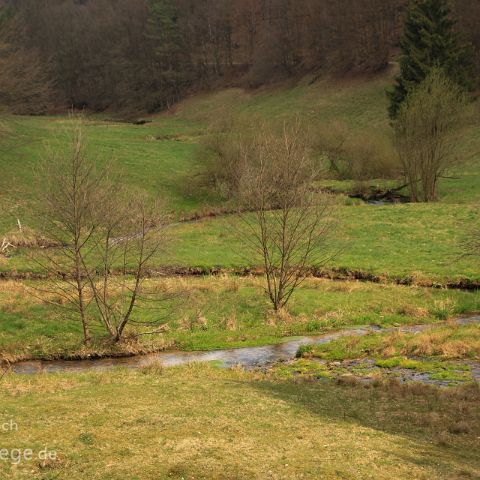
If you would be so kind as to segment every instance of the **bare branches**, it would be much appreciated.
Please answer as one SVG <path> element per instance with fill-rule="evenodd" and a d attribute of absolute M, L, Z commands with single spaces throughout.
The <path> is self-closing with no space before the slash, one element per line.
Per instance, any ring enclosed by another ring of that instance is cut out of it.
<path fill-rule="evenodd" d="M 274 308 L 278 310 L 286 305 L 294 292 L 313 268 L 319 268 L 331 255 L 327 246 L 327 237 L 332 225 L 330 220 L 331 206 L 328 196 L 315 194 L 311 188 L 314 181 L 318 179 L 318 167 L 309 155 L 307 135 L 298 120 L 292 127 L 285 126 L 280 136 L 264 129 L 243 140 L 242 147 L 244 168 L 240 171 L 238 200 L 240 208 L 239 216 L 241 220 L 241 237 L 247 247 L 256 256 L 262 259 L 266 280 L 266 290 Z M 244 209 L 255 213 L 241 213 Z"/>
<path fill-rule="evenodd" d="M 92 324 L 99 322 L 113 341 L 119 341 L 142 301 L 143 295 L 143 285 L 148 263 L 163 243 L 162 231 L 158 228 L 163 225 L 158 206 L 144 197 L 133 197 L 112 177 L 110 166 L 99 171 L 87 154 L 81 119 L 72 118 L 69 149 L 65 154 L 61 148 L 50 149 L 47 163 L 42 167 L 41 176 L 44 180 L 43 217 L 44 232 L 59 245 L 56 250 L 45 250 L 35 257 L 36 263 L 49 274 L 50 280 L 49 286 L 64 303 L 64 308 L 73 308 L 81 320 L 86 344 L 90 341 Z"/>
<path fill-rule="evenodd" d="M 146 198 L 131 200 L 113 195 L 105 199 L 104 205 L 108 212 L 102 227 L 102 232 L 95 246 L 99 261 L 94 269 L 90 269 L 85 264 L 85 269 L 89 283 L 98 312 L 110 336 L 116 341 L 120 340 L 127 325 L 132 322 L 134 310 L 142 304 L 144 291 L 143 284 L 148 263 L 161 247 L 164 240 L 161 228 L 163 220 L 158 213 L 158 206 L 149 204 Z"/>
<path fill-rule="evenodd" d="M 460 88 L 451 81 L 439 70 L 434 70 L 426 80 L 408 96 L 407 100 L 403 103 L 395 124 L 396 141 L 399 155 L 410 190 L 412 200 L 428 202 L 437 200 L 438 179 L 444 175 L 445 171 L 457 161 L 455 154 L 455 146 L 458 132 L 465 122 L 465 113 L 466 99 Z"/>
<path fill-rule="evenodd" d="M 9 253 L 13 248 L 15 248 L 13 244 L 9 242 L 7 238 L 5 236 L 2 240 L 2 242 L 0 245 L 0 254 L 5 255 Z"/>
<path fill-rule="evenodd" d="M 36 262 L 56 279 L 54 285 L 56 290 L 78 313 L 81 319 L 85 343 L 90 343 L 91 337 L 87 310 L 89 303 L 85 278 L 84 264 L 90 242 L 99 227 L 99 215 L 95 212 L 101 198 L 105 177 L 105 172 L 96 173 L 94 164 L 86 155 L 86 146 L 82 126 L 82 119 L 71 116 L 71 131 L 67 132 L 71 141 L 66 152 L 59 146 L 50 147 L 46 158 L 39 172 L 43 183 L 42 187 L 43 195 L 41 201 L 43 230 L 47 236 L 62 246 L 53 252 L 43 251 L 41 256 L 35 258 Z"/>

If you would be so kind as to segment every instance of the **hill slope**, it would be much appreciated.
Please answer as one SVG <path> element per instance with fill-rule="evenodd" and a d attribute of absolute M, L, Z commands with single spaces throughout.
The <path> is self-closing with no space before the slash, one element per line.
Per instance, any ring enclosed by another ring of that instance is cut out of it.
<path fill-rule="evenodd" d="M 144 191 L 153 197 L 160 197 L 173 217 L 197 216 L 228 207 L 226 199 L 198 180 L 204 170 L 204 156 L 198 155 L 203 139 L 210 127 L 232 119 L 243 122 L 278 122 L 299 116 L 315 131 L 327 130 L 339 122 L 351 133 L 366 141 L 373 136 L 387 140 L 391 134 L 386 109 L 385 89 L 391 84 L 393 72 L 374 77 L 341 81 L 321 80 L 313 83 L 306 79 L 293 87 L 282 86 L 250 92 L 238 89 L 230 89 L 192 97 L 179 104 L 174 110 L 148 119 L 150 123 L 139 125 L 120 123 L 98 116 L 89 118 L 86 129 L 91 153 L 100 164 L 112 158 L 133 191 Z M 434 278 L 478 277 L 478 268 L 469 261 L 458 262 L 460 241 L 476 221 L 476 206 L 480 198 L 480 124 L 475 124 L 465 130 L 458 152 L 463 162 L 443 180 L 440 188 L 441 202 L 430 205 L 417 204 L 375 207 L 340 200 L 339 213 L 343 252 L 330 266 L 403 276 L 412 274 Z M 18 145 L 4 151 L 0 157 L 0 184 L 3 213 L 0 222 L 0 233 L 15 230 L 17 217 L 25 225 L 36 227 L 34 208 L 38 193 L 35 177 L 35 167 L 45 155 L 45 142 L 61 147 L 65 145 L 68 123 L 64 117 L 17 117 L 9 119 L 10 128 L 17 134 L 11 142 Z M 239 249 L 236 239 L 226 229 L 222 218 L 180 225 L 169 229 L 174 238 L 172 249 L 157 259 L 157 265 L 208 266 L 245 266 L 243 260 L 235 254 Z M 0 266 L 4 270 L 25 269 L 20 251 Z M 351 182 L 328 180 L 330 187 L 340 190 L 351 188 Z M 383 183 L 381 179 L 370 182 Z"/>

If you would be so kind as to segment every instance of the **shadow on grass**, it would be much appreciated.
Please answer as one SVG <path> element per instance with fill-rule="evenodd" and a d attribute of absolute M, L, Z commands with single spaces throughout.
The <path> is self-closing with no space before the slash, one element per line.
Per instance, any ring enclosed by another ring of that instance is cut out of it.
<path fill-rule="evenodd" d="M 440 471 L 450 472 L 453 478 L 479 478 L 480 458 L 478 454 L 478 443 L 480 436 L 480 388 L 478 383 L 450 389 L 445 389 L 419 384 L 403 384 L 393 381 L 375 384 L 363 384 L 353 379 L 309 381 L 303 379 L 277 382 L 261 380 L 252 383 L 253 387 L 260 391 L 262 395 L 271 396 L 288 404 L 295 409 L 300 409 L 333 422 L 355 425 L 399 436 L 399 449 L 395 451 L 376 451 L 377 455 L 395 457 L 402 463 L 434 467 Z M 363 437 L 359 437 L 357 442 L 364 442 Z M 356 441 L 353 433 L 352 441 L 354 446 Z M 415 449 L 411 450 L 413 444 Z"/>

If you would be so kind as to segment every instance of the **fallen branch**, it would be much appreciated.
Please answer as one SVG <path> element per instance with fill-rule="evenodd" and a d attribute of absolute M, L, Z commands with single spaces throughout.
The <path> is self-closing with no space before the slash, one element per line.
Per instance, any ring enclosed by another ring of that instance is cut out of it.
<path fill-rule="evenodd" d="M 4 237 L 0 246 L 0 254 L 7 254 L 9 249 L 12 248 L 12 249 L 15 248 L 13 244 L 8 241 L 6 237 Z"/>

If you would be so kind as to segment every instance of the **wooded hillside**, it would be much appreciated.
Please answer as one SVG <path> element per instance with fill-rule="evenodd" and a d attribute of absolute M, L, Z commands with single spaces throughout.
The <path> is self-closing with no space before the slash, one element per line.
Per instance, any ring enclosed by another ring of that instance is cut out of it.
<path fill-rule="evenodd" d="M 2 15 L 1 48 L 4 67 L 0 75 L 0 97 L 6 105 L 21 113 L 37 113 L 48 108 L 72 106 L 100 110 L 109 108 L 154 111 L 167 108 L 192 89 L 229 85 L 256 86 L 275 80 L 311 72 L 324 71 L 338 75 L 374 72 L 384 68 L 395 51 L 401 32 L 406 0 L 242 0 L 23 0 L 5 0 Z M 480 16 L 480 3 L 476 0 L 454 0 L 460 28 L 471 41 L 480 46 L 480 33 L 477 27 Z M 16 83 L 16 96 L 4 94 L 11 84 Z"/>

